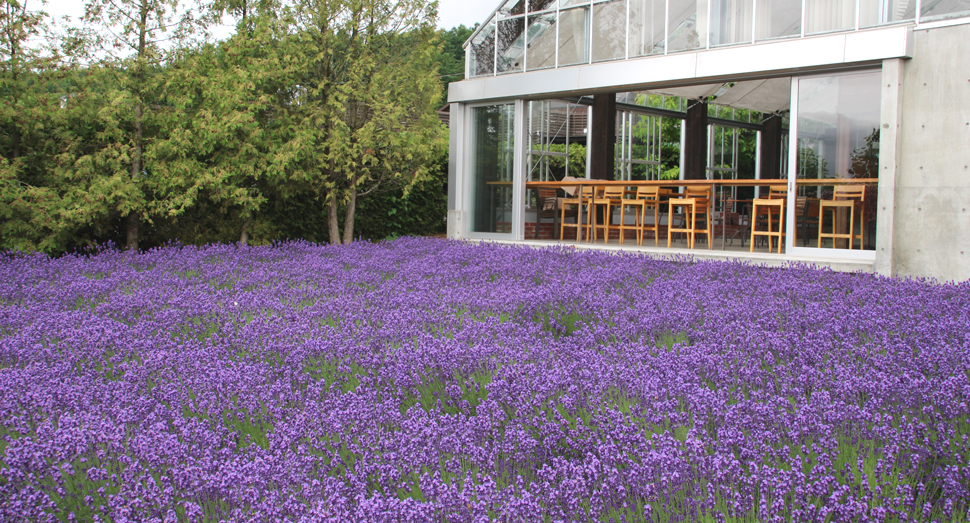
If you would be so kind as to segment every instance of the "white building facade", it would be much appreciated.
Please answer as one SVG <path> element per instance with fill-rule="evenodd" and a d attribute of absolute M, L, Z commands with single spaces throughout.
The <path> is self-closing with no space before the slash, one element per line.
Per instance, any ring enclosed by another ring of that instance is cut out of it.
<path fill-rule="evenodd" d="M 785 245 L 775 261 L 829 260 L 831 266 L 898 276 L 930 277 L 943 281 L 970 279 L 970 0 L 507 0 L 466 43 L 466 80 L 450 84 L 451 119 L 448 228 L 450 238 L 526 241 L 539 235 L 536 204 L 525 183 L 560 179 L 565 176 L 623 180 L 684 179 L 787 179 L 788 198 Z M 879 179 L 867 189 L 865 212 L 858 225 L 868 235 L 855 250 L 816 240 L 817 212 L 806 203 L 832 198 L 825 179 Z M 725 189 L 716 215 L 726 218 L 737 209 L 730 200 L 741 202 L 767 189 Z M 757 260 L 744 250 L 728 256 Z"/>

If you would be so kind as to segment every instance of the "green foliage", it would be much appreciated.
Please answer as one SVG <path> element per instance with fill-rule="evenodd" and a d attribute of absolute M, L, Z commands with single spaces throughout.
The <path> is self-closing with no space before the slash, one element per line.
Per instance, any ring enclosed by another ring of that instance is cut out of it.
<path fill-rule="evenodd" d="M 438 55 L 439 71 L 443 85 L 443 95 L 440 103 L 444 103 L 447 98 L 448 85 L 452 82 L 463 80 L 465 71 L 465 53 L 463 45 L 471 35 L 477 27 L 477 23 L 474 27 L 467 27 L 463 25 L 446 30 L 439 30 L 439 36 L 441 40 L 441 48 Z"/>
<path fill-rule="evenodd" d="M 273 0 L 220 0 L 204 6 L 176 0 L 123 2 L 90 0 L 83 27 L 73 27 L 62 37 L 46 30 L 51 18 L 16 1 L 7 2 L 0 26 L 0 248 L 57 254 L 108 241 L 134 248 L 156 246 L 174 240 L 195 244 L 233 241 L 266 243 L 283 237 L 342 242 L 359 235 L 371 238 L 439 232 L 443 218 L 446 134 L 434 111 L 442 95 L 440 75 L 464 70 L 461 45 L 472 29 L 433 30 L 433 5 L 426 0 L 359 0 L 280 2 Z M 220 43 L 193 44 L 189 39 L 225 14 L 237 19 L 237 34 Z M 54 40 L 64 54 L 35 48 L 40 36 Z"/>
<path fill-rule="evenodd" d="M 585 177 L 586 165 L 587 148 L 583 145 L 575 143 L 568 144 L 568 163 L 569 167 L 568 172 L 570 176 L 577 177 Z M 566 157 L 558 156 L 550 156 L 542 157 L 534 156 L 534 161 L 542 161 L 546 162 L 552 179 L 559 180 L 566 176 Z M 548 145 L 548 150 L 552 152 L 563 153 L 567 152 L 567 144 L 552 143 Z M 534 145 L 534 150 L 539 151 L 539 145 Z"/>

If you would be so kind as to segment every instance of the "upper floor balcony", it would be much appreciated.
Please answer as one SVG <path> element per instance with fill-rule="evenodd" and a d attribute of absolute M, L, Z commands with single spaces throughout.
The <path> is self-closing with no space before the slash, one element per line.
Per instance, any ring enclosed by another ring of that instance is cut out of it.
<path fill-rule="evenodd" d="M 465 44 L 467 78 L 483 77 L 748 44 L 837 32 L 852 31 L 893 24 L 925 24 L 947 19 L 970 16 L 970 0 L 506 0 Z"/>

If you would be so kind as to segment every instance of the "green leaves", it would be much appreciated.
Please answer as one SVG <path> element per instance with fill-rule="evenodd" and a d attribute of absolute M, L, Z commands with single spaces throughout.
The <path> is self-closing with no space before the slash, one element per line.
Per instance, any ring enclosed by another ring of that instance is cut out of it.
<path fill-rule="evenodd" d="M 21 34 L 19 41 L 0 41 L 0 247 L 58 253 L 99 242 L 157 245 L 176 238 L 189 243 L 242 240 L 269 241 L 288 233 L 278 211 L 295 205 L 321 215 L 299 217 L 310 224 L 325 217 L 332 242 L 353 239 L 358 198 L 401 198 L 390 206 L 402 217 L 410 189 L 442 173 L 430 167 L 444 157 L 446 134 L 434 111 L 442 93 L 438 76 L 439 36 L 433 29 L 433 5 L 425 0 L 301 0 L 284 7 L 274 0 L 224 0 L 190 12 L 186 4 L 172 0 L 123 2 L 88 0 L 83 28 L 70 28 L 59 47 L 71 55 L 40 58 L 39 50 L 26 48 L 27 35 L 40 33 L 48 18 L 9 1 L 0 24 L 21 29 L 3 32 L 0 39 Z M 190 37 L 206 30 L 224 12 L 238 19 L 237 34 L 222 42 L 189 45 Z M 404 221 L 389 234 L 406 234 L 413 229 Z"/>

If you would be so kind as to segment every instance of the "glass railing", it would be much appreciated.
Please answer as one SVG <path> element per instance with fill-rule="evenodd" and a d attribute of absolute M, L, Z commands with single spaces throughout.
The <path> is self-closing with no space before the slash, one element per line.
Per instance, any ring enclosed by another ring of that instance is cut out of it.
<path fill-rule="evenodd" d="M 917 0 L 508 0 L 468 43 L 470 77 L 480 77 L 742 44 L 916 21 Z M 970 16 L 967 0 L 921 0 L 919 22 Z"/>

